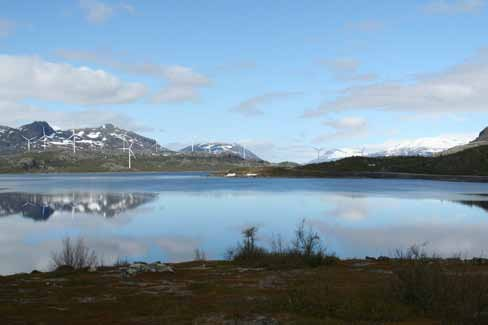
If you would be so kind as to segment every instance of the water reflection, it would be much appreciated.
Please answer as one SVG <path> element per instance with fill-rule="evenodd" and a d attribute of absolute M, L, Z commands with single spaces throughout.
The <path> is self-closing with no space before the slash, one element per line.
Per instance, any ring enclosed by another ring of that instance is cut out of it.
<path fill-rule="evenodd" d="M 459 201 L 453 201 L 453 202 L 461 204 L 472 207 L 477 207 L 483 210 L 487 213 L 488 213 L 488 201 L 470 200 L 461 200 Z"/>
<path fill-rule="evenodd" d="M 101 176 L 93 174 L 83 176 L 0 176 L 0 217 L 0 245 L 0 275 L 45 268 L 49 263 L 51 252 L 58 250 L 64 237 L 82 237 L 109 264 L 119 258 L 152 261 L 179 261 L 192 259 L 195 248 L 203 249 L 209 258 L 222 258 L 227 248 L 234 245 L 239 238 L 241 229 L 247 225 L 259 225 L 259 244 L 268 245 L 275 234 L 281 234 L 285 241 L 291 240 L 297 223 L 304 218 L 322 234 L 329 249 L 342 257 L 360 257 L 390 254 L 392 250 L 426 242 L 433 251 L 442 255 L 462 252 L 470 256 L 479 256 L 488 245 L 488 196 L 488 184 L 435 182 L 427 181 L 332 179 L 234 179 L 158 174 Z"/>
<path fill-rule="evenodd" d="M 0 217 L 7 216 L 18 215 L 38 221 L 47 221 L 56 211 L 69 212 L 73 214 L 80 213 L 101 215 L 108 218 L 113 217 L 125 211 L 133 209 L 156 199 L 158 195 L 157 193 L 83 193 L 77 192 L 56 194 L 23 193 L 17 192 L 0 193 Z"/>

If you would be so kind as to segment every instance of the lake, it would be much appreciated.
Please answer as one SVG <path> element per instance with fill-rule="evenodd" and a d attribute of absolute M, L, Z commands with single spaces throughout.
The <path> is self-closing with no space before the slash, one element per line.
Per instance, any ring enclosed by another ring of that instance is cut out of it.
<path fill-rule="evenodd" d="M 134 174 L 106 174 L 0 175 L 0 274 L 28 272 L 34 269 L 45 270 L 49 265 L 51 252 L 59 250 L 63 237 L 83 237 L 88 245 L 108 264 L 118 259 L 173 262 L 191 260 L 197 248 L 203 250 L 209 259 L 223 258 L 226 250 L 240 239 L 240 230 L 249 225 L 259 225 L 259 240 L 262 245 L 268 245 L 278 235 L 290 240 L 297 224 L 305 217 L 308 224 L 321 234 L 329 250 L 344 258 L 386 255 L 392 255 L 395 249 L 425 243 L 428 250 L 443 255 L 459 253 L 467 257 L 486 255 L 488 246 L 488 184 L 421 180 L 230 178 L 210 177 L 204 173 L 140 173 Z"/>

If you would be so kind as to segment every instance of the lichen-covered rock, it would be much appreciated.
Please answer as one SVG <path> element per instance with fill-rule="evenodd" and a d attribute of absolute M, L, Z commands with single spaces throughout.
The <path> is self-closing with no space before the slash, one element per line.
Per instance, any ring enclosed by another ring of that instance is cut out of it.
<path fill-rule="evenodd" d="M 139 273 L 150 272 L 169 272 L 174 273 L 174 269 L 169 266 L 165 264 L 159 262 L 153 263 L 136 262 L 131 264 L 127 267 L 121 268 L 122 272 L 126 275 L 131 276 L 135 275 Z"/>

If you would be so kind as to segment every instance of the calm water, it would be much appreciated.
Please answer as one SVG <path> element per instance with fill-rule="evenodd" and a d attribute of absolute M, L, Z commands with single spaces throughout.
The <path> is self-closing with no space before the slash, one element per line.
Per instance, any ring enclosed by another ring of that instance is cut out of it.
<path fill-rule="evenodd" d="M 488 247 L 488 184 L 439 182 L 414 180 L 321 179 L 232 179 L 208 177 L 201 173 L 159 173 L 149 174 L 0 176 L 0 274 L 45 269 L 49 262 L 51 252 L 59 249 L 62 238 L 82 236 L 90 246 L 96 250 L 107 264 L 120 257 L 131 260 L 166 261 L 178 261 L 192 259 L 195 248 L 203 249 L 209 258 L 222 258 L 227 248 L 237 242 L 241 229 L 248 225 L 260 225 L 260 240 L 265 246 L 276 233 L 289 238 L 300 219 L 306 218 L 325 238 L 329 248 L 342 257 L 363 257 L 367 255 L 389 255 L 396 248 L 404 248 L 412 244 L 428 242 L 429 249 L 441 254 L 462 253 L 468 256 L 486 255 Z"/>

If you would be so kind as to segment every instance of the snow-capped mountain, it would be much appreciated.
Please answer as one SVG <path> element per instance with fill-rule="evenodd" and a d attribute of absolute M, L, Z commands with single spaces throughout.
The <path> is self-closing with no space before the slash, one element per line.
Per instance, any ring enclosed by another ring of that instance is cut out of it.
<path fill-rule="evenodd" d="M 234 144 L 224 143 L 214 142 L 216 143 L 209 143 L 195 144 L 192 146 L 188 146 L 180 150 L 180 152 L 185 153 L 205 153 L 217 155 L 229 154 L 238 156 L 246 160 L 261 161 L 263 160 L 252 152 L 238 144 Z"/>
<path fill-rule="evenodd" d="M 325 151 L 320 157 L 309 162 L 309 164 L 314 164 L 326 162 L 334 161 L 342 159 L 349 157 L 358 156 L 363 156 L 367 154 L 362 150 L 348 148 L 344 148 L 342 149 L 333 149 Z"/>
<path fill-rule="evenodd" d="M 28 151 L 29 143 L 32 151 L 67 149 L 71 149 L 73 145 L 73 138 L 76 138 L 76 150 L 83 151 L 120 151 L 131 143 L 134 151 L 150 153 L 151 152 L 170 152 L 169 150 L 160 146 L 157 141 L 140 135 L 136 133 L 119 128 L 111 124 L 106 124 L 100 127 L 92 128 L 79 128 L 72 130 L 54 130 L 47 122 L 37 121 L 17 128 L 5 127 L 0 127 L 0 153 L 11 153 Z"/>
<path fill-rule="evenodd" d="M 450 136 L 428 137 L 398 142 L 389 142 L 385 143 L 385 148 L 368 155 L 371 156 L 432 156 L 443 151 L 456 146 L 468 143 L 473 138 L 472 135 L 454 135 Z"/>
<path fill-rule="evenodd" d="M 319 163 L 333 161 L 354 156 L 380 157 L 401 156 L 432 156 L 442 152 L 450 148 L 468 143 L 473 137 L 472 135 L 462 135 L 459 135 L 432 137 L 428 137 L 401 141 L 390 141 L 380 145 L 369 146 L 364 149 L 353 149 L 349 148 L 339 149 L 334 149 L 327 151 L 317 159 L 312 160 L 310 163 Z"/>

